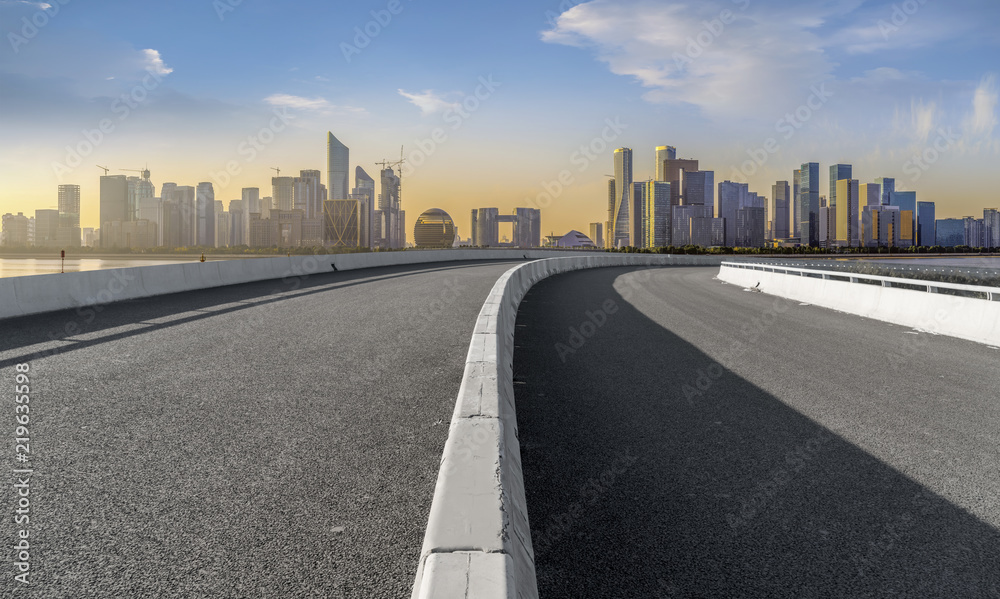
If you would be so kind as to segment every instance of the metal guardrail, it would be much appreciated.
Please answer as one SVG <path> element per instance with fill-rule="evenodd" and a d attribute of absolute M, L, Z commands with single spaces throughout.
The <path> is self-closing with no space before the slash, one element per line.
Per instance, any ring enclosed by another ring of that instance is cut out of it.
<path fill-rule="evenodd" d="M 733 268 L 753 270 L 796 276 L 804 276 L 851 283 L 870 284 L 878 284 L 884 287 L 889 287 L 934 293 L 942 293 L 984 299 L 992 301 L 1000 301 L 1000 287 L 991 287 L 907 278 L 881 276 L 850 272 L 839 273 L 835 271 L 802 268 L 763 263 L 731 262 L 723 261 L 720 266 Z"/>

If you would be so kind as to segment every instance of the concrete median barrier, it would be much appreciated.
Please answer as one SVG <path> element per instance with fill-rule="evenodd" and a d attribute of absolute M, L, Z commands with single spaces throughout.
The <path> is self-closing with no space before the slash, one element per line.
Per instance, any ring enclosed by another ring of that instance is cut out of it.
<path fill-rule="evenodd" d="M 710 256 L 678 256 L 643 254 L 603 254 L 538 260 L 512 268 L 499 278 L 486 299 L 474 327 L 463 376 L 443 454 L 411 599 L 467 597 L 494 597 L 506 599 L 532 599 L 538 596 L 530 531 L 519 449 L 512 373 L 514 332 L 518 306 L 529 289 L 543 278 L 579 269 L 621 266 L 719 265 L 721 258 Z"/>
<path fill-rule="evenodd" d="M 799 273 L 808 269 L 779 268 L 785 272 L 771 272 L 749 268 L 744 263 L 739 267 L 722 264 L 718 276 L 720 280 L 785 298 L 938 334 L 946 335 L 995 346 L 1000 345 L 1000 289 L 899 278 L 853 275 L 854 280 L 865 279 L 867 283 L 814 276 L 803 276 Z M 954 293 L 967 294 L 971 293 L 992 294 L 992 298 L 970 297 L 943 292 L 949 290 Z M 825 273 L 829 276 L 848 277 L 850 273 Z M 931 292 L 925 289 L 933 288 L 937 291 Z M 923 289 L 911 289 L 915 286 Z"/>

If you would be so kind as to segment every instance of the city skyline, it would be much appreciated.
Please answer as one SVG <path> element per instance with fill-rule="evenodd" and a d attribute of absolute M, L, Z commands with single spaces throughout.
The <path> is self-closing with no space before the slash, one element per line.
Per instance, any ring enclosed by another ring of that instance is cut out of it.
<path fill-rule="evenodd" d="M 273 168 L 327 171 L 326 156 L 317 134 L 332 131 L 352 149 L 355 164 L 371 169 L 382 159 L 396 160 L 400 144 L 407 159 L 407 205 L 417 211 L 436 206 L 458 215 L 478 205 L 532 206 L 546 211 L 545 231 L 583 230 L 606 211 L 606 166 L 615 146 L 634 147 L 635 182 L 654 178 L 653 152 L 665 143 L 683 149 L 681 156 L 698 156 L 719 180 L 743 182 L 762 195 L 802 162 L 853 164 L 859 181 L 893 175 L 900 190 L 915 190 L 938 206 L 938 218 L 966 216 L 996 202 L 997 112 L 996 43 L 988 26 L 1000 18 L 997 4 L 968 0 L 946 6 L 914 0 L 906 12 L 895 2 L 796 3 L 794 19 L 785 14 L 789 3 L 738 1 L 698 3 L 518 3 L 512 7 L 469 6 L 443 19 L 440 11 L 401 2 L 342 7 L 309 4 L 311 20 L 335 22 L 334 30 L 296 31 L 277 17 L 283 7 L 267 2 L 167 7 L 79 7 L 57 3 L 46 13 L 40 4 L 1 2 L 8 42 L 0 50 L 0 95 L 7 109 L 0 128 L 13 143 L 0 150 L 0 213 L 54 208 L 58 184 L 81 185 L 81 226 L 97 226 L 99 163 L 115 172 L 148 166 L 161 181 L 190 185 L 213 180 L 217 198 L 236 199 L 244 187 L 266 188 Z M 264 34 L 286 36 L 283 48 L 245 43 Z M 427 42 L 438 31 L 467 52 L 444 52 L 449 46 Z M 780 41 L 757 48 L 760 32 L 785 34 Z M 491 29 L 454 27 L 470 19 L 491 22 Z M 192 34 L 181 38 L 164 34 L 183 27 Z M 24 28 L 34 18 L 45 26 Z"/>

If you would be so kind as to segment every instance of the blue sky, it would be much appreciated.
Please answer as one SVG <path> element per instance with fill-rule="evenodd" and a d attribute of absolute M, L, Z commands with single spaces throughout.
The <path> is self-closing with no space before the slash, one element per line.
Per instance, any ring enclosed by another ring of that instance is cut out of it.
<path fill-rule="evenodd" d="M 98 163 L 116 169 L 150 166 L 155 184 L 214 181 L 217 199 L 238 198 L 240 186 L 259 186 L 266 195 L 274 165 L 286 172 L 325 168 L 325 132 L 329 129 L 351 148 L 351 163 L 373 172 L 382 158 L 398 159 L 401 144 L 410 163 L 404 174 L 404 207 L 414 216 L 431 206 L 449 210 L 466 236 L 470 207 L 542 206 L 544 230 L 560 233 L 606 219 L 606 179 L 614 146 L 633 147 L 639 179 L 652 175 L 653 146 L 668 144 L 716 172 L 716 180 L 743 179 L 764 196 L 800 162 L 819 161 L 824 177 L 829 163 L 850 161 L 862 182 L 895 175 L 900 188 L 917 190 L 919 199 L 937 201 L 939 216 L 973 215 L 998 204 L 997 78 L 1000 67 L 1000 2 L 981 0 L 779 2 L 759 0 L 449 3 L 416 0 L 282 3 L 259 0 L 158 3 L 56 1 L 47 3 L 0 1 L 0 174 L 0 211 L 29 211 L 54 205 L 57 183 L 78 183 L 83 187 L 84 226 L 97 224 Z M 87 138 L 106 118 L 113 128 L 89 148 Z M 624 130 L 607 135 L 607 121 L 622 123 Z M 592 159 L 579 152 L 581 144 L 598 150 Z M 357 29 L 378 33 L 365 44 Z M 121 94 L 133 94 L 130 104 L 115 103 Z M 248 136 L 260 150 L 246 152 Z M 25 30 L 25 18 L 43 25 Z"/>

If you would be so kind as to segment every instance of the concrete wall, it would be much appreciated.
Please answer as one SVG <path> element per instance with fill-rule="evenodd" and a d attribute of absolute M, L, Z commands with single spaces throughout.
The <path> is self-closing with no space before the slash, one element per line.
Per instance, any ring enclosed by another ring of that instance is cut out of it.
<path fill-rule="evenodd" d="M 528 290 L 539 281 L 553 275 L 578 269 L 630 265 L 639 266 L 718 265 L 722 258 L 711 256 L 673 256 L 630 254 L 600 254 L 577 257 L 539 260 L 511 268 L 496 283 L 483 306 L 475 326 L 441 464 L 412 595 L 413 599 L 468 597 L 508 599 L 538 597 L 534 561 L 525 497 L 517 430 L 512 373 L 514 329 L 518 305 Z"/>
<path fill-rule="evenodd" d="M 944 294 L 828 279 L 824 279 L 730 267 L 721 265 L 718 279 L 745 287 L 756 287 L 765 293 L 930 332 L 947 335 L 1000 347 L 1000 301 L 953 296 Z M 831 273 L 842 277 L 847 273 Z"/>
<path fill-rule="evenodd" d="M 257 258 L 199 262 L 195 261 L 165 265 L 70 273 L 7 278 L 0 278 L 0 319 L 171 293 L 235 284 L 328 272 L 363 268 L 460 260 L 497 260 L 534 259 L 564 255 L 580 255 L 580 252 L 503 249 L 456 249 L 415 251 Z"/>

